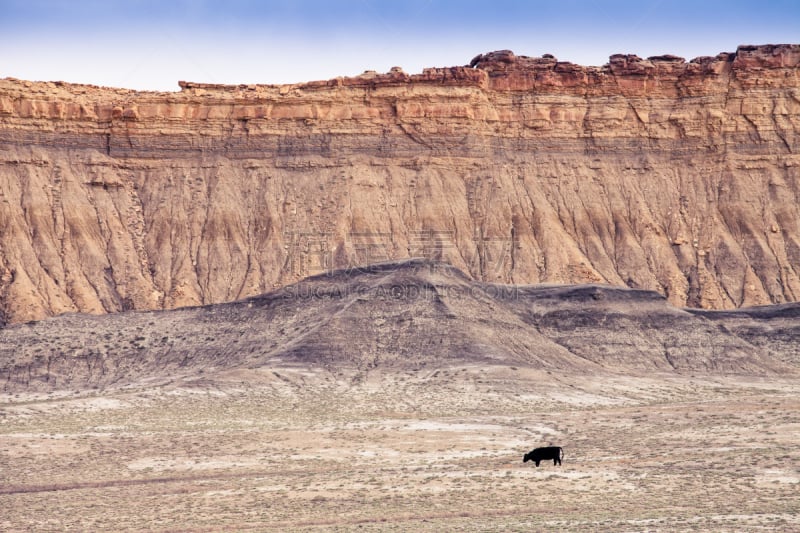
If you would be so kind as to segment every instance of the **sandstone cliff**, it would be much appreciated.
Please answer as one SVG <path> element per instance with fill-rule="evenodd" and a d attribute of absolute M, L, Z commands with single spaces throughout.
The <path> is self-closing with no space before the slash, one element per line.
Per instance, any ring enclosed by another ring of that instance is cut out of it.
<path fill-rule="evenodd" d="M 506 51 L 477 56 L 469 66 L 429 69 L 415 76 L 402 71 L 286 86 L 223 86 L 183 82 L 179 93 L 150 93 L 71 84 L 0 80 L 0 301 L 5 321 L 19 322 L 68 311 L 103 312 L 131 309 L 156 309 L 226 301 L 262 293 L 321 270 L 416 256 L 448 261 L 480 281 L 514 283 L 608 283 L 658 291 L 676 305 L 723 308 L 800 300 L 800 45 L 764 45 L 697 59 L 616 55 L 603 67 L 582 67 L 547 56 L 531 59 Z"/>

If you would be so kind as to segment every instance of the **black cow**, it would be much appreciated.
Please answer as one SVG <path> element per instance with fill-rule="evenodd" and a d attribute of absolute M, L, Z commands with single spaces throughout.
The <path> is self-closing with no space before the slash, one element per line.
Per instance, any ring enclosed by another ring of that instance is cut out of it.
<path fill-rule="evenodd" d="M 537 468 L 539 465 L 540 461 L 552 459 L 554 461 L 554 465 L 560 465 L 563 458 L 563 448 L 556 446 L 551 446 L 545 447 L 536 448 L 524 455 L 523 462 L 534 461 Z"/>

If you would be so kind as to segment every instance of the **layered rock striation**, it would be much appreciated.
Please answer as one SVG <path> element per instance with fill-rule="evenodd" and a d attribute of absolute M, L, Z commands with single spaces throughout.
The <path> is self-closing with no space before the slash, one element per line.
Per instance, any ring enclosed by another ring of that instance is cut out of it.
<path fill-rule="evenodd" d="M 668 55 L 642 59 L 633 55 L 614 55 L 603 67 L 583 67 L 547 55 L 533 59 L 503 51 L 476 56 L 468 66 L 430 69 L 412 76 L 400 70 L 294 85 L 217 85 L 183 82 L 176 93 L 142 92 L 63 83 L 0 79 L 0 303 L 4 322 L 20 322 L 69 311 L 100 313 L 132 309 L 157 309 L 222 302 L 262 293 L 323 270 L 418 256 L 447 261 L 481 281 L 511 283 L 603 283 L 659 291 L 675 305 L 717 309 L 800 300 L 800 45 L 763 45 L 688 61 Z"/>

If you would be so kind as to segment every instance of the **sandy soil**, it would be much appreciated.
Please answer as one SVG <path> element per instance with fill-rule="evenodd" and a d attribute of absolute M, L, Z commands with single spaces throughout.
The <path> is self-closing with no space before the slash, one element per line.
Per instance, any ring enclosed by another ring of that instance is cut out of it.
<path fill-rule="evenodd" d="M 796 380 L 752 378 L 559 376 L 520 368 L 467 366 L 433 371 L 357 374 L 281 368 L 232 373 L 217 379 L 161 387 L 40 395 L 22 393 L 0 397 L 0 531 L 136 531 L 307 530 L 702 531 L 800 531 L 800 388 Z M 522 454 L 537 445 L 563 445 L 564 466 L 522 464 Z"/>

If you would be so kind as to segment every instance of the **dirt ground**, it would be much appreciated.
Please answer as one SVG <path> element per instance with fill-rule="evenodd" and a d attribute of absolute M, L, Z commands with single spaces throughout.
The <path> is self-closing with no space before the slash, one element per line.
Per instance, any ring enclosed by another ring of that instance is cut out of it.
<path fill-rule="evenodd" d="M 335 374 L 311 369 L 265 368 L 155 388 L 140 387 L 37 395 L 22 393 L 0 397 L 0 531 L 236 531 L 263 530 L 742 531 L 800 531 L 800 385 L 795 378 L 727 378 L 659 376 L 561 376 L 521 368 L 464 366 L 435 370 Z M 523 464 L 521 455 L 535 446 L 563 445 L 564 466 Z"/>

